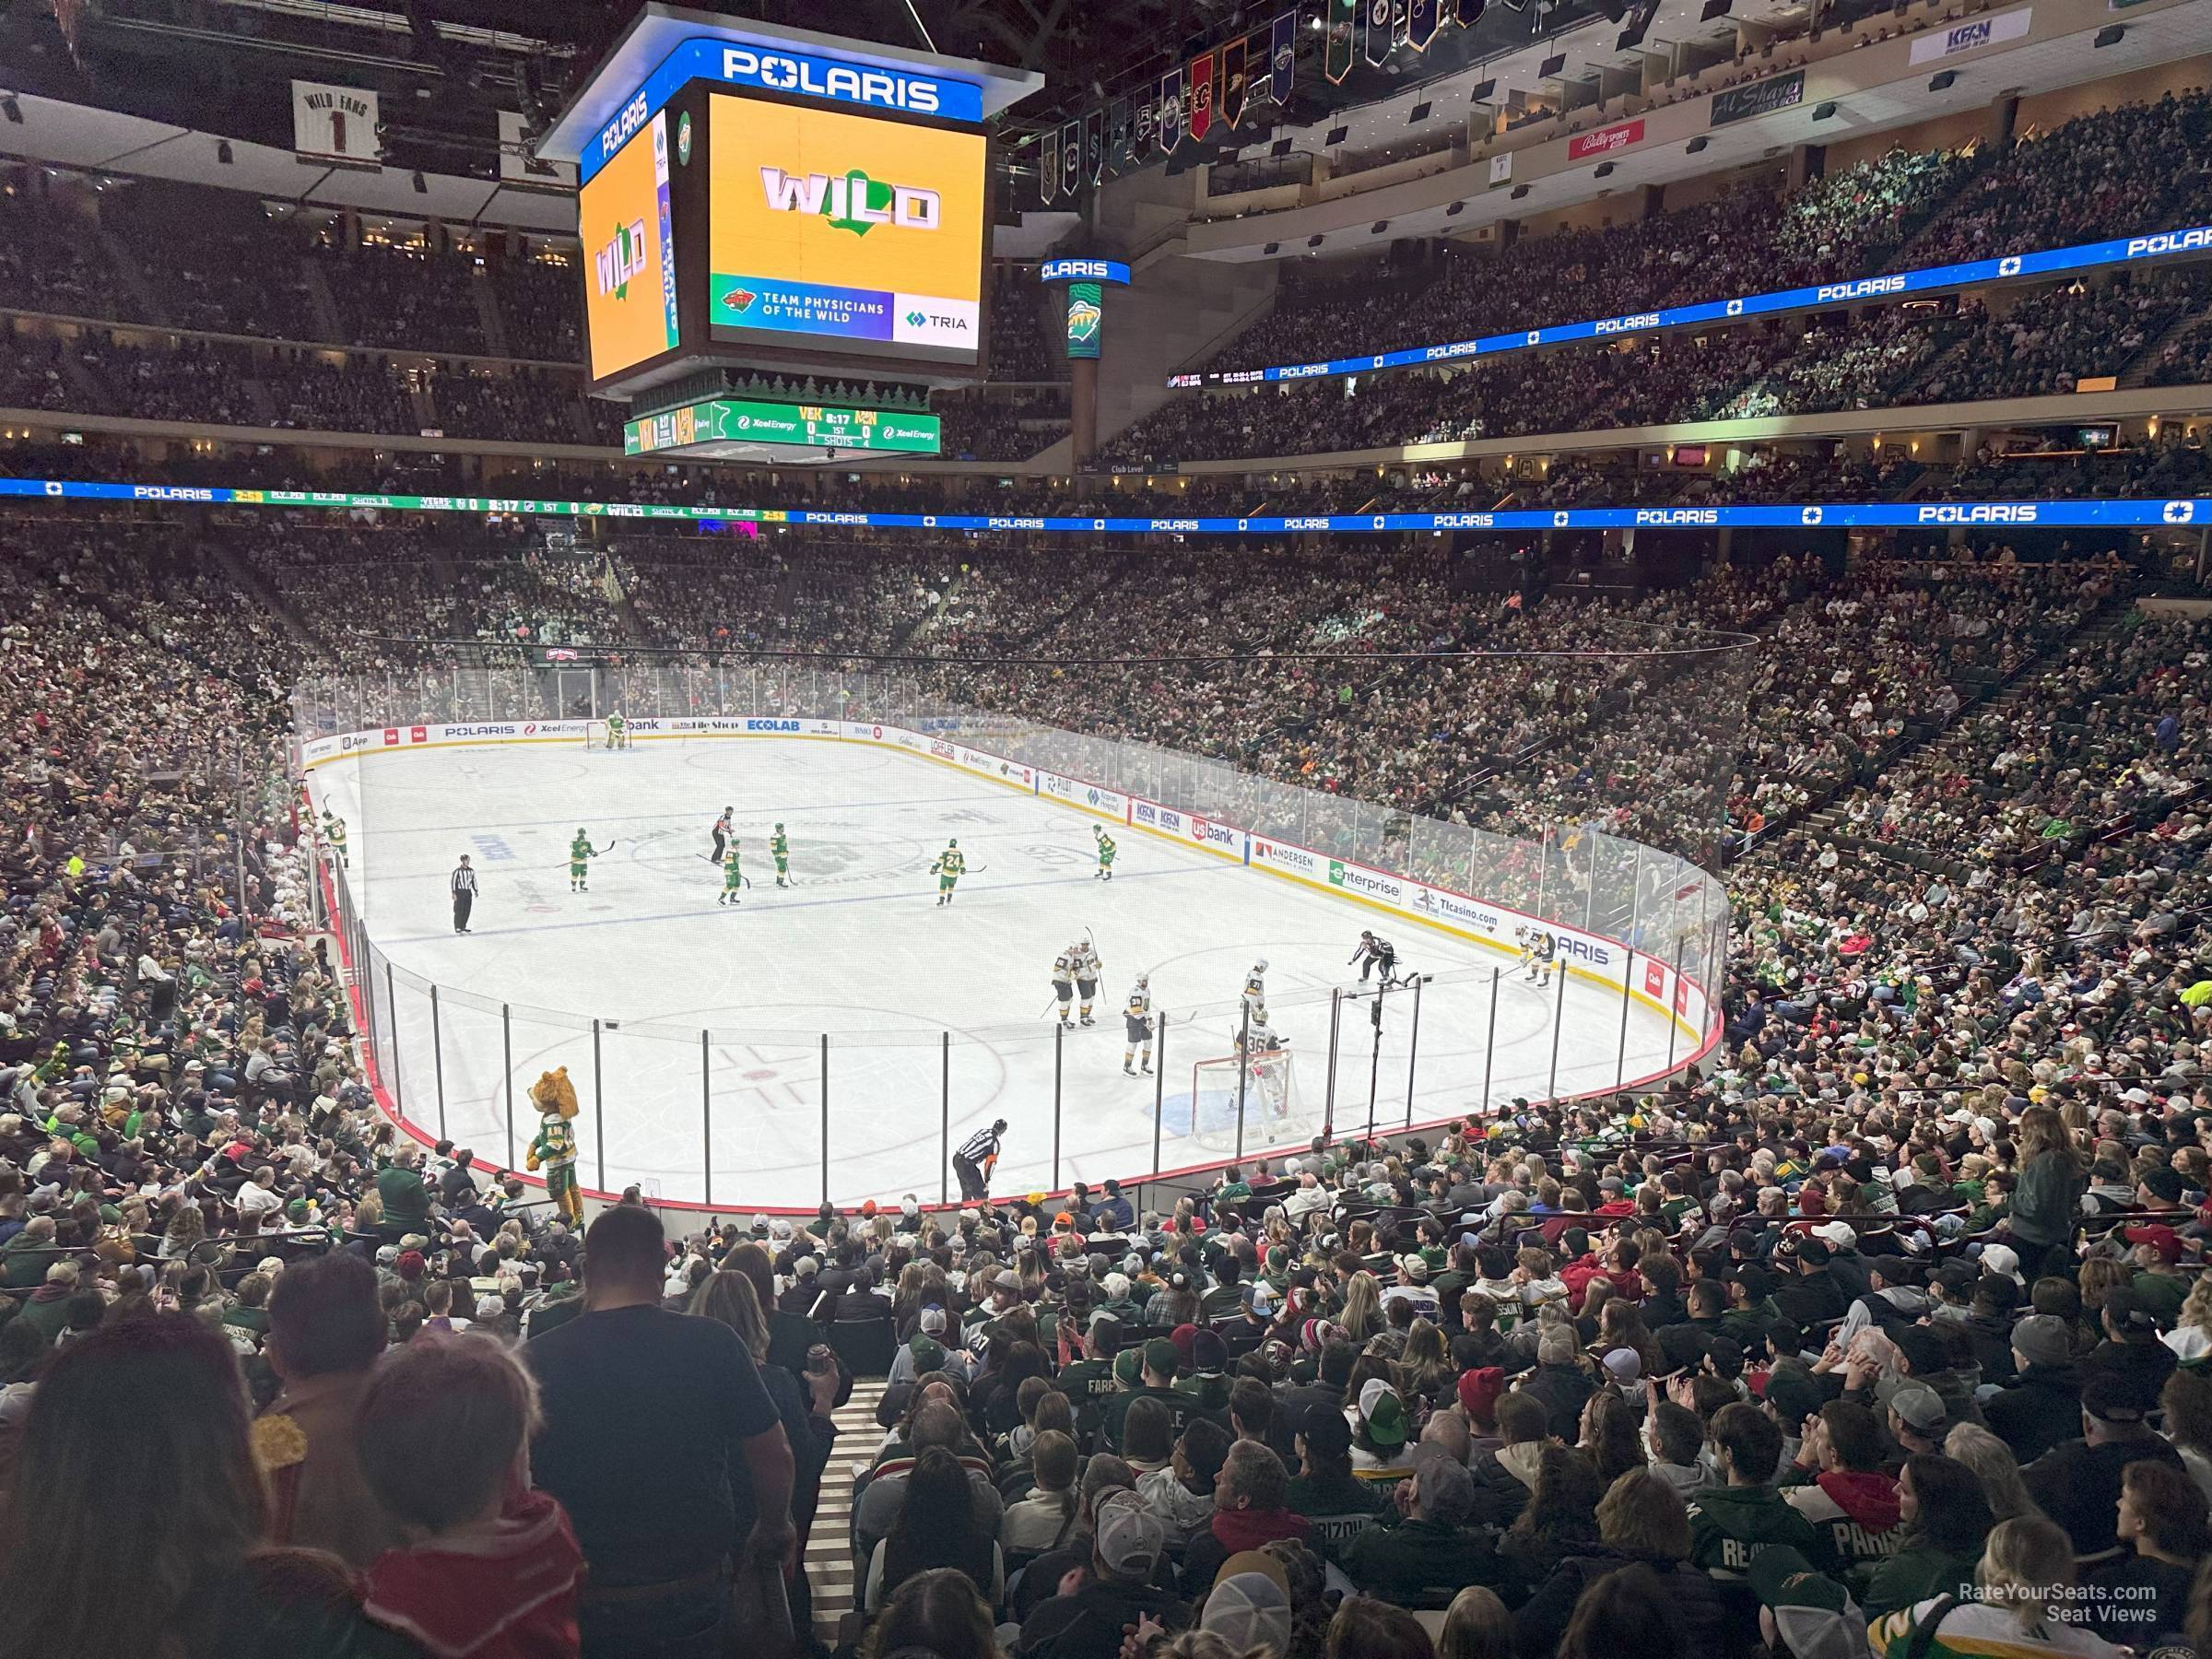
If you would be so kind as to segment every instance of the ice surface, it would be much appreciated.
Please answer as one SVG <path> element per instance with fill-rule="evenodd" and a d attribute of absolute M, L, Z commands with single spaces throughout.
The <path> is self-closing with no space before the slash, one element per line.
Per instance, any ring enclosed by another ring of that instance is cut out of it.
<path fill-rule="evenodd" d="M 748 738 L 641 742 L 629 751 L 506 745 L 379 754 L 317 771 L 312 787 L 348 819 L 352 884 L 374 947 L 382 1077 L 410 1121 L 476 1148 L 481 1163 L 515 1163 L 535 1127 L 524 1089 L 545 1069 L 565 1064 L 584 1107 L 577 1126 L 586 1186 L 691 1201 L 708 1196 L 736 1207 L 941 1196 L 947 1100 L 951 1146 L 1000 1115 L 1011 1124 L 994 1192 L 1016 1193 L 1212 1161 L 1232 1148 L 1164 1133 L 1154 1157 L 1155 1106 L 1187 1123 L 1193 1062 L 1229 1053 L 1244 972 L 1264 958 L 1272 1022 L 1291 1046 L 1305 1112 L 1349 1130 L 1383 1127 L 1450 1117 L 1490 1100 L 1583 1092 L 1652 1075 L 1695 1046 L 1645 1005 L 1577 980 L 1539 990 L 1492 950 L 1124 826 L 1113 881 L 1093 879 L 1092 818 L 895 749 L 833 741 Z M 1411 993 L 1391 994 L 1378 1052 L 1366 1001 L 1343 1004 L 1331 1101 L 1331 987 L 1356 983 L 1345 962 L 1362 926 L 1395 938 L 1402 968 L 1425 972 L 1415 1060 Z M 1050 965 L 1089 929 L 1105 964 L 1092 1029 L 1055 1031 Z M 1123 1002 L 1140 971 L 1167 1021 L 1159 1083 L 1123 1076 Z M 720 907 L 710 827 L 728 805 L 752 885 L 736 911 Z M 446 877 L 467 852 L 481 881 L 470 936 L 453 934 Z M 953 906 L 938 908 L 929 863 L 956 836 L 971 865 Z M 1248 1112 L 1247 1153 L 1304 1144 L 1319 1122 L 1270 1125 Z M 585 895 L 570 892 L 566 848 L 580 826 L 603 848 Z M 789 833 L 794 887 L 775 889 L 767 837 L 779 820 Z M 822 1034 L 829 1037 L 826 1158 Z"/>

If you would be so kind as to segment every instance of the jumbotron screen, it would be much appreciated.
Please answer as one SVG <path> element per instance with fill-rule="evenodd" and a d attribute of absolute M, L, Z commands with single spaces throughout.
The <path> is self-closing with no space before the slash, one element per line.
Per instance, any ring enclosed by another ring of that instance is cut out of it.
<path fill-rule="evenodd" d="M 666 112 L 662 112 L 581 188 L 578 222 L 583 252 L 590 374 L 602 381 L 680 345 L 671 205 Z"/>
<path fill-rule="evenodd" d="M 708 294 L 711 335 L 719 341 L 971 366 L 980 362 L 982 337 L 982 292 L 987 194 L 987 139 L 979 133 L 719 94 L 712 96 Z"/>

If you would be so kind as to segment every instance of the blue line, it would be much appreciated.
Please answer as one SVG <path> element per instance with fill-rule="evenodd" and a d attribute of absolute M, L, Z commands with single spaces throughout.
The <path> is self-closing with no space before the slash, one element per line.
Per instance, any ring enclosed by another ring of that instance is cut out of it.
<path fill-rule="evenodd" d="M 547 924 L 542 925 L 471 931 L 470 937 L 488 938 L 613 925 L 703 917 L 711 906 L 697 910 Z M 799 900 L 781 908 L 819 908 L 911 900 L 932 897 L 926 888 L 912 892 L 851 896 L 847 898 Z M 995 892 L 1067 885 L 1089 885 L 1096 877 L 1087 876 L 997 884 L 991 890 Z M 1117 874 L 1117 882 L 1217 873 L 1210 865 L 1187 868 Z M 383 939 L 371 930 L 371 942 L 385 949 L 456 936 L 448 929 L 441 933 Z M 1221 870 L 1236 866 L 1222 865 Z"/>

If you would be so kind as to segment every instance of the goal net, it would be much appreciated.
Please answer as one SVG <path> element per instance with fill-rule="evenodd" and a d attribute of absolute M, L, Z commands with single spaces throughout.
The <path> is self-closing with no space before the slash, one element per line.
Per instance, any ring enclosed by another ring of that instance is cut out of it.
<path fill-rule="evenodd" d="M 1247 1153 L 1308 1144 L 1322 1129 L 1319 1108 L 1309 1108 L 1301 1095 L 1292 1054 L 1287 1049 L 1256 1055 L 1248 1062 L 1235 1054 L 1200 1060 L 1193 1065 L 1191 1091 L 1187 1097 L 1169 1096 L 1163 1103 L 1163 1131 L 1189 1137 L 1210 1150 L 1234 1154 L 1239 1147 L 1240 1080 L 1242 1088 L 1242 1149 Z"/>
<path fill-rule="evenodd" d="M 611 747 L 629 748 L 631 740 L 627 733 L 618 738 L 613 736 L 607 721 L 604 719 L 593 719 L 588 723 L 585 736 L 586 747 L 590 749 L 604 749 Z"/>

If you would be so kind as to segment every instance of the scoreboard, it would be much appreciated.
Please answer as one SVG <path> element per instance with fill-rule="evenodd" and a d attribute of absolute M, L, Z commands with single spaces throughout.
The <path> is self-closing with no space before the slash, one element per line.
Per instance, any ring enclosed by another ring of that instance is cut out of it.
<path fill-rule="evenodd" d="M 1041 76 L 982 63 L 648 5 L 537 147 L 542 159 L 578 161 L 590 377 L 595 394 L 631 398 L 707 367 L 949 385 L 983 378 L 988 369 L 988 312 L 983 301 L 994 192 L 988 119 L 1041 87 Z"/>
<path fill-rule="evenodd" d="M 664 411 L 625 423 L 625 453 L 630 456 L 679 451 L 688 458 L 710 459 L 773 458 L 794 450 L 935 455 L 940 453 L 940 418 L 916 411 L 783 404 L 736 399 L 711 399 Z"/>

